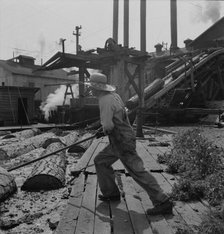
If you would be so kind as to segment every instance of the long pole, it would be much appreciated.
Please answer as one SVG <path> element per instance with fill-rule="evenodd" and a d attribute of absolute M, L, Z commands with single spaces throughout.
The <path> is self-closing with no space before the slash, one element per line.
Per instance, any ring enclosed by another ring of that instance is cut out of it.
<path fill-rule="evenodd" d="M 91 136 L 85 139 L 79 141 L 73 144 L 60 149 L 56 151 L 50 153 L 38 158 L 25 163 L 9 169 L 7 171 L 9 172 L 25 166 L 30 164 L 41 160 L 48 157 L 58 153 L 71 147 L 79 144 L 83 142 L 87 141 L 96 137 L 96 135 L 92 135 L 94 136 Z"/>

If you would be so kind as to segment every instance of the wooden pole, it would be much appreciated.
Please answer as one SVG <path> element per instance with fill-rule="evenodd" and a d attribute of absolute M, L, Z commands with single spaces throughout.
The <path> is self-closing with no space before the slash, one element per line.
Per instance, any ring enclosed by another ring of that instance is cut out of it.
<path fill-rule="evenodd" d="M 85 67 L 81 66 L 79 68 L 79 103 L 80 107 L 83 107 L 84 105 L 84 68 Z"/>
<path fill-rule="evenodd" d="M 143 131 L 142 130 L 143 120 L 143 116 L 142 111 L 144 107 L 144 66 L 142 65 L 138 65 L 139 67 L 139 107 L 137 111 L 137 127 L 136 136 L 139 137 L 144 137 Z"/>

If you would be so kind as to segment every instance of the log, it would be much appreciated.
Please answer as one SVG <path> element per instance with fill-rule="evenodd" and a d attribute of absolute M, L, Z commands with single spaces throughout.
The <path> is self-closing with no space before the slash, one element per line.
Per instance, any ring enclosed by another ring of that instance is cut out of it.
<path fill-rule="evenodd" d="M 65 186 L 65 179 L 66 163 L 67 163 L 64 150 L 58 153 L 35 163 L 30 175 L 29 175 L 27 179 L 24 183 L 21 188 L 22 190 L 31 191 L 49 190 L 58 189 L 64 186 Z M 41 155 L 42 156 L 50 153 L 56 151 L 64 146 L 62 142 L 56 142 L 51 144 L 45 149 Z"/>
<path fill-rule="evenodd" d="M 68 134 L 62 137 L 57 138 L 53 138 L 47 139 L 43 145 L 43 149 L 44 147 L 45 149 L 51 144 L 55 142 L 60 142 L 64 144 L 66 146 L 74 144 L 77 141 L 79 133 L 77 131 L 73 131 Z"/>
<path fill-rule="evenodd" d="M 0 141 L 0 147 L 2 146 L 11 144 L 16 142 L 23 141 L 25 139 L 32 137 L 41 133 L 42 132 L 38 129 L 34 128 L 35 129 L 31 129 L 20 131 L 21 132 L 10 133 L 2 137 Z"/>
<path fill-rule="evenodd" d="M 92 143 L 93 139 L 89 139 L 89 140 L 83 142 L 77 145 L 70 147 L 67 152 L 70 153 L 78 153 L 85 152 L 89 147 Z M 94 135 L 95 134 L 90 133 L 86 133 L 78 140 L 80 141 L 88 138 Z"/>
<path fill-rule="evenodd" d="M 164 85 L 164 81 L 161 79 L 157 79 L 155 80 L 148 86 L 144 89 L 144 96 L 145 100 L 146 100 L 157 92 L 161 89 L 162 89 Z M 126 102 L 126 107 L 129 109 L 133 109 L 137 107 L 138 106 L 139 98 L 137 94 L 135 95 Z"/>
<path fill-rule="evenodd" d="M 75 143 L 79 138 L 79 133 L 77 131 L 73 131 L 67 135 L 63 137 L 60 137 L 60 139 L 62 142 L 63 143 L 68 146 L 69 145 L 71 145 Z"/>
<path fill-rule="evenodd" d="M 4 201 L 6 199 L 15 192 L 16 192 L 17 188 L 14 178 L 8 171 L 1 167 L 0 168 L 0 202 Z"/>
<path fill-rule="evenodd" d="M 13 137 L 20 139 L 26 139 L 32 137 L 41 133 L 41 131 L 39 129 L 35 128 L 31 129 L 29 129 L 20 131 L 13 133 L 5 135 L 2 139 L 6 139 L 10 137 L 10 136 Z"/>
<path fill-rule="evenodd" d="M 30 138 L 26 139 L 23 141 L 13 143 L 9 145 L 5 145 L 1 147 L 0 148 L 0 160 L 5 160 L 9 159 L 14 158 L 23 154 L 30 152 L 30 151 L 40 147 L 42 147 L 42 146 L 47 139 L 56 137 L 54 133 L 50 133 L 44 133 Z"/>
<path fill-rule="evenodd" d="M 18 157 L 14 158 L 10 160 L 6 160 L 2 162 L 2 167 L 8 170 L 9 172 L 11 168 L 21 165 L 37 158 L 39 158 L 39 157 L 44 150 L 44 148 L 40 147 Z"/>

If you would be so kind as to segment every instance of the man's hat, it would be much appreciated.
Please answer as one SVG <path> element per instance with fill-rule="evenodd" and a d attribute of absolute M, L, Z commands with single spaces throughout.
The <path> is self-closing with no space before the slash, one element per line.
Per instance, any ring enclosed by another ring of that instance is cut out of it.
<path fill-rule="evenodd" d="M 117 90 L 116 89 L 114 86 L 107 84 L 107 79 L 106 75 L 105 75 L 101 73 L 95 73 L 91 75 L 90 76 L 90 82 L 86 84 L 93 88 L 97 90 L 107 91 L 111 91 L 110 92 Z"/>

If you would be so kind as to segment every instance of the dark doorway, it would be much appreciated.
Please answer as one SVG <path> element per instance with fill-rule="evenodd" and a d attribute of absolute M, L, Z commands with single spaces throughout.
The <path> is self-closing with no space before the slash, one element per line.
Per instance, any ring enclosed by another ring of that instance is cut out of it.
<path fill-rule="evenodd" d="M 26 125 L 28 124 L 27 113 L 28 107 L 27 102 L 27 98 L 19 98 L 18 101 L 18 124 L 22 125 Z"/>

